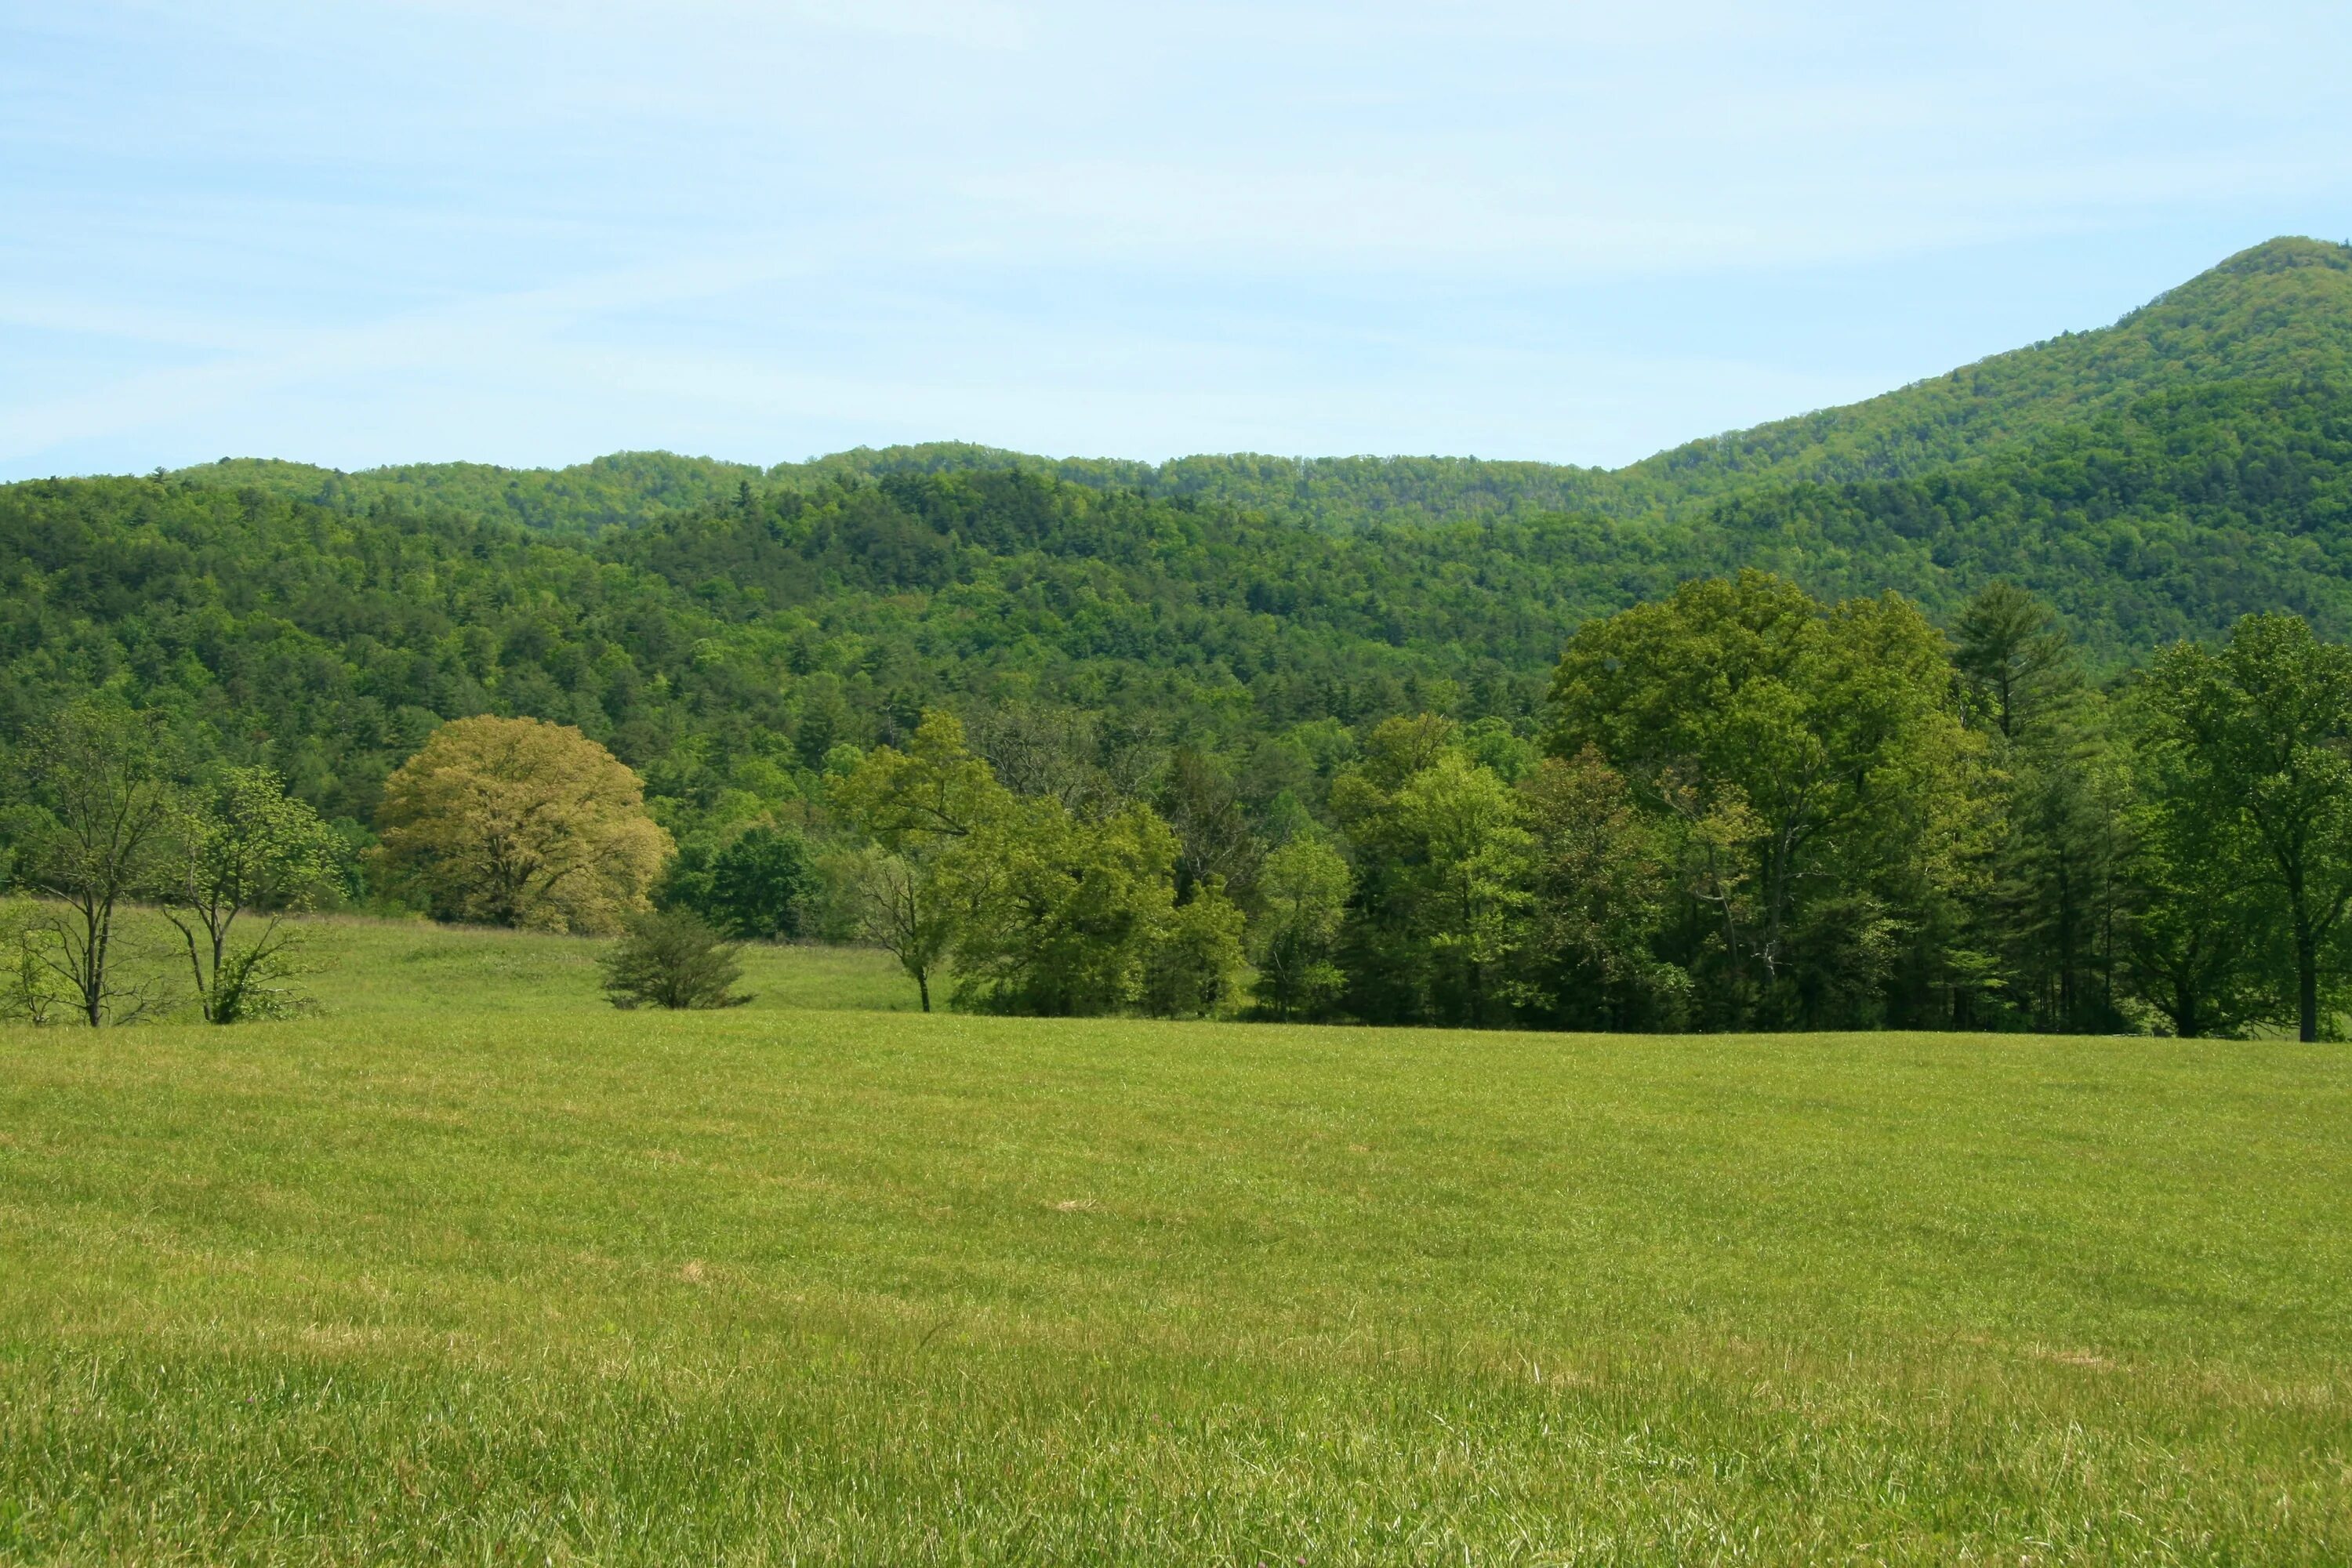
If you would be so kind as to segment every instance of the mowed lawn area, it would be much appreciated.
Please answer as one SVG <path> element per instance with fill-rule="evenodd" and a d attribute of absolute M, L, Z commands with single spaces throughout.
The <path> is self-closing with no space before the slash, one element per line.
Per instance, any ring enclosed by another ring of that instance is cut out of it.
<path fill-rule="evenodd" d="M 233 1028 L 0 1031 L 0 1562 L 657 1563 L 2341 1563 L 2352 1558 L 2352 1060 L 2338 1046 L 1894 1036 L 1674 1039 L 968 1018 L 781 1005 L 901 998 L 872 955 L 764 952 L 767 1001 L 721 1015 L 624 1015 L 597 1004 L 581 945 L 372 926 L 317 1019 Z"/>

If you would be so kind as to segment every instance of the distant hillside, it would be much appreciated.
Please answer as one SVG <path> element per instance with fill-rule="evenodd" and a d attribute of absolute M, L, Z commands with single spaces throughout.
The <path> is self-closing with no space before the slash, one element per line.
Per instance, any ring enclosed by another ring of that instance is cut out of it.
<path fill-rule="evenodd" d="M 2231 380 L 2352 379 L 2352 248 L 2319 241 L 2280 237 L 2240 254 L 2109 326 L 2002 354 L 1864 402 L 1691 442 L 1616 471 L 1536 462 L 1429 457 L 1296 458 L 1258 454 L 1201 455 L 1158 463 L 1101 458 L 1053 458 L 955 441 L 854 450 L 768 468 L 660 452 L 616 454 L 562 469 L 508 469 L 476 464 L 419 464 L 347 474 L 286 462 L 232 461 L 184 470 L 183 477 L 350 510 L 383 503 L 439 506 L 562 533 L 640 524 L 731 499 L 746 482 L 793 483 L 1013 469 L 1084 485 L 1286 515 L 1344 532 L 1373 523 L 1414 524 L 1590 510 L 1622 520 L 1694 517 L 1727 495 L 1772 484 L 1902 479 L 1995 455 L 2053 429 L 2166 392 Z"/>
<path fill-rule="evenodd" d="M 1455 458 L 1345 458 L 1304 459 L 1249 454 L 1196 456 L 1155 464 L 1121 459 L 1052 458 L 968 443 L 942 442 L 847 451 L 771 468 L 662 452 L 620 452 L 562 469 L 514 469 L 468 463 L 404 465 L 350 473 L 275 459 L 229 459 L 180 470 L 174 477 L 207 487 L 257 489 L 268 495 L 352 511 L 376 506 L 444 508 L 472 517 L 493 517 L 551 532 L 585 534 L 609 525 L 634 527 L 732 500 L 744 483 L 807 486 L 889 478 L 1016 471 L 1103 490 L 1120 489 L 1300 518 L 1343 531 L 1380 522 L 1412 525 L 1575 511 L 1625 512 L 1625 486 L 1606 470 L 1550 464 Z"/>
<path fill-rule="evenodd" d="M 400 465 L 352 473 L 274 459 L 226 459 L 182 470 L 175 477 L 211 487 L 257 489 L 269 496 L 362 513 L 373 507 L 443 509 L 470 517 L 512 521 L 550 532 L 589 532 L 608 525 L 638 526 L 663 516 L 696 510 L 736 495 L 743 483 L 763 480 L 760 467 L 657 451 L 615 453 L 560 469 L 509 468 L 466 462 Z"/>
<path fill-rule="evenodd" d="M 1764 481 L 1898 479 L 1978 458 L 2043 431 L 2154 394 L 2231 379 L 2343 378 L 2352 372 L 2352 248 L 2305 238 L 2278 238 L 2241 253 L 2102 330 L 2073 334 L 1983 361 L 1866 401 L 1689 443 L 1613 473 L 1633 496 L 1661 498 L 1676 507 Z"/>
<path fill-rule="evenodd" d="M 2352 382 L 2242 380 L 2170 390 L 2047 432 L 1981 460 L 1906 479 L 1766 485 L 1728 497 L 1699 520 L 1655 531 L 1676 541 L 1660 547 L 1683 575 L 1754 565 L 1783 573 L 1832 597 L 1899 590 L 1947 619 L 1968 595 L 1997 579 L 2019 582 L 2052 602 L 2104 667 L 2123 666 L 2166 641 L 2210 638 L 2249 611 L 2286 608 L 2307 616 L 2329 637 L 2352 637 Z"/>

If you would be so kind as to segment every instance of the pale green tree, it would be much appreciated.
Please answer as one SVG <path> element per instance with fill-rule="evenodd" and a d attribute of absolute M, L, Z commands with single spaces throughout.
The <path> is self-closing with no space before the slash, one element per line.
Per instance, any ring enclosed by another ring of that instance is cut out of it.
<path fill-rule="evenodd" d="M 130 1021 L 147 1012 L 158 999 L 152 985 L 125 979 L 118 960 L 118 920 L 124 904 L 148 890 L 163 860 L 176 801 L 164 762 L 164 743 L 157 717 L 134 710 L 109 695 L 80 700 L 31 729 L 22 747 L 30 802 L 13 826 L 19 847 L 18 878 L 53 902 L 33 917 L 41 932 L 17 956 L 49 969 L 67 993 L 69 1010 L 89 1026 Z"/>
<path fill-rule="evenodd" d="M 276 774 L 264 768 L 229 768 L 203 788 L 184 794 L 174 812 L 160 895 L 165 913 L 181 934 L 203 1018 L 222 1026 L 281 1011 L 290 1000 L 276 984 L 297 972 L 302 942 L 301 928 L 288 923 L 286 916 L 310 905 L 331 885 L 339 845 L 335 835 L 309 805 L 289 795 Z"/>
<path fill-rule="evenodd" d="M 917 986 L 922 1010 L 931 1010 L 933 983 L 966 925 L 973 890 L 960 885 L 950 863 L 958 847 L 1014 811 L 1014 798 L 966 744 L 962 726 L 952 715 L 936 710 L 925 713 L 905 751 L 885 745 L 865 754 L 832 785 L 831 802 L 848 822 L 874 840 L 871 845 L 831 861 L 833 875 L 844 893 L 858 934 L 891 953 Z"/>
<path fill-rule="evenodd" d="M 1265 856 L 1259 879 L 1264 911 L 1250 931 L 1252 953 L 1258 972 L 1255 994 L 1259 1007 L 1277 1020 L 1319 1015 L 1338 996 L 1346 980 L 1338 962 L 1338 943 L 1352 880 L 1347 861 L 1323 835 L 1302 833 Z"/>

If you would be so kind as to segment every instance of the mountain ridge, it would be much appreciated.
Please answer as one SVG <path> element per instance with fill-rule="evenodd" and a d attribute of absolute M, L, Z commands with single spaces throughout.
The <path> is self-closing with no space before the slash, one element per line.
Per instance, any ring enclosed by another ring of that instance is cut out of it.
<path fill-rule="evenodd" d="M 1521 460 L 1412 455 L 1297 458 L 1244 452 L 1148 460 L 1047 457 L 950 440 L 861 448 L 766 467 L 658 451 L 621 451 L 561 468 L 512 468 L 468 463 L 397 465 L 350 473 L 271 459 L 228 459 L 178 471 L 194 482 L 242 485 L 344 509 L 397 499 L 509 517 L 536 528 L 593 530 L 698 510 L 727 500 L 746 485 L 808 485 L 900 475 L 1013 469 L 1091 486 L 1284 513 L 1327 527 L 1430 523 L 1466 518 L 1591 511 L 1624 521 L 1657 521 L 1700 514 L 1728 495 L 1764 484 L 1902 479 L 1965 462 L 2172 386 L 2240 378 L 2284 379 L 2352 373 L 2352 247 L 2284 236 L 2244 249 L 2106 325 L 2004 352 L 1864 400 L 1689 441 L 1616 469 Z"/>

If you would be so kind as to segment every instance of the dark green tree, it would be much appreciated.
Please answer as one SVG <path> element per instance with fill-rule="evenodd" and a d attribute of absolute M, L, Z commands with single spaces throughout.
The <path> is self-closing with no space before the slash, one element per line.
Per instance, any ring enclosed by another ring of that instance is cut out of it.
<path fill-rule="evenodd" d="M 713 849 L 706 840 L 687 843 L 666 874 L 656 900 L 663 907 L 694 909 L 726 935 L 741 940 L 771 941 L 804 935 L 810 903 L 819 879 L 806 838 L 795 831 L 763 826 L 752 826 Z"/>
<path fill-rule="evenodd" d="M 2012 741 L 2081 684 L 2079 668 L 2068 639 L 2056 626 L 2049 607 L 2027 590 L 2011 582 L 1997 582 L 1979 593 L 1962 608 L 1955 628 L 1953 662 L 1997 734 Z"/>
<path fill-rule="evenodd" d="M 1555 677 L 1549 752 L 1571 758 L 1589 748 L 1626 778 L 1675 847 L 1687 897 L 1668 955 L 1695 975 L 1702 1020 L 1729 1026 L 1868 1026 L 1891 1017 L 1944 1023 L 1950 1010 L 1922 996 L 1953 990 L 1952 941 L 1982 825 L 1980 746 L 1958 721 L 1944 639 L 1912 605 L 1891 595 L 1827 606 L 1782 578 L 1746 571 L 1736 579 L 1688 582 L 1664 600 L 1584 625 L 1570 640 Z M 1906 950 L 1915 958 L 1911 985 L 1898 988 L 1892 969 Z"/>
<path fill-rule="evenodd" d="M 1969 602 L 1957 626 L 1953 661 L 1969 699 L 1965 711 L 1989 740 L 1987 790 L 1993 820 L 1983 890 L 1974 922 L 1989 963 L 1981 1021 L 2010 1021 L 2052 1032 L 2109 1032 L 2122 1026 L 2114 984 L 2128 844 L 2124 824 L 2130 795 L 2128 768 L 2112 731 L 2106 702 L 2084 685 L 2078 655 L 2044 605 L 2014 584 L 1996 584 Z"/>
<path fill-rule="evenodd" d="M 1262 912 L 1250 928 L 1251 952 L 1258 971 L 1255 999 L 1261 1012 L 1278 1021 L 1322 1016 L 1341 991 L 1346 978 L 1338 963 L 1339 939 L 1347 910 L 1352 878 L 1347 862 L 1324 835 L 1302 833 L 1265 856 L 1261 869 Z"/>
<path fill-rule="evenodd" d="M 2242 618 L 2219 650 L 2182 643 L 2161 653 L 2146 684 L 2152 773 L 2169 795 L 2164 805 L 2218 824 L 2241 824 L 2254 853 L 2227 869 L 2269 890 L 2283 921 L 2292 960 L 2293 1010 L 2302 1040 L 2318 1039 L 2324 1024 L 2321 999 L 2346 973 L 2336 937 L 2352 893 L 2352 648 L 2322 642 L 2300 616 L 2262 613 Z M 2240 840 L 2219 832 L 2203 842 L 2214 851 Z M 2221 874 L 2222 867 L 2206 867 L 2200 880 Z"/>
<path fill-rule="evenodd" d="M 692 910 L 677 910 L 639 912 L 626 917 L 623 933 L 598 961 L 604 972 L 604 990 L 616 1007 L 656 1006 L 673 1010 L 709 1009 L 742 1005 L 752 998 L 731 991 L 741 973 L 739 950 Z"/>
<path fill-rule="evenodd" d="M 2263 855 L 2242 816 L 2207 810 L 2194 782 L 2160 774 L 2141 780 L 2142 801 L 2128 813 L 2131 854 L 2124 870 L 2134 901 L 2122 921 L 2122 958 L 2132 986 L 2165 1018 L 2177 1037 L 2234 1037 L 2251 1023 L 2293 1016 L 2275 977 L 2276 957 L 2287 948 L 2276 899 L 2243 868 Z M 2139 759 L 2144 768 L 2171 772 L 2188 760 L 2179 747 L 2144 747 Z"/>
<path fill-rule="evenodd" d="M 1657 1029 L 1677 1027 L 1687 1014 L 1689 981 L 1685 971 L 1657 957 L 1654 945 L 1668 921 L 1673 890 L 1661 828 L 1643 817 L 1625 780 L 1589 748 L 1572 758 L 1544 758 L 1517 784 L 1524 819 L 1533 836 L 1532 894 L 1517 998 L 1524 1016 L 1546 1026 L 1584 1030 Z"/>

